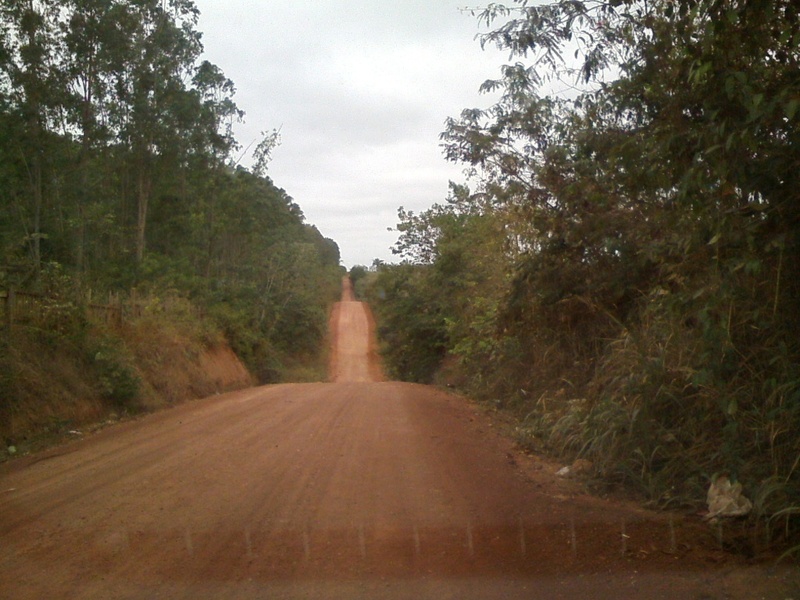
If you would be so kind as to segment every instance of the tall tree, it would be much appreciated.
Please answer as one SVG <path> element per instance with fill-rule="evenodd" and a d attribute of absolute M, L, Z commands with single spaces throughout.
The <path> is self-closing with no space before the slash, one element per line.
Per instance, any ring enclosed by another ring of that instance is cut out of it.
<path fill-rule="evenodd" d="M 131 32 L 132 19 L 125 6 L 111 0 L 73 0 L 67 4 L 69 18 L 62 28 L 66 49 L 60 66 L 68 79 L 70 96 L 66 104 L 71 125 L 76 131 L 80 146 L 76 166 L 79 176 L 76 204 L 75 263 L 79 274 L 86 269 L 85 259 L 87 240 L 88 212 L 97 195 L 95 182 L 98 178 L 92 176 L 91 171 L 99 166 L 92 161 L 97 152 L 111 142 L 112 133 L 105 121 L 113 102 L 113 74 L 121 71 L 127 59 L 128 40 Z"/>
<path fill-rule="evenodd" d="M 200 35 L 195 29 L 199 13 L 191 0 L 140 0 L 130 4 L 137 24 L 131 39 L 130 59 L 124 72 L 119 73 L 116 83 L 119 104 L 114 111 L 122 141 L 130 151 L 136 191 L 136 210 L 134 244 L 136 262 L 140 265 L 145 253 L 148 209 L 154 182 L 156 162 L 160 154 L 175 140 L 176 132 L 168 111 L 175 106 L 174 102 L 186 89 L 186 83 L 192 76 L 195 61 L 202 50 Z"/>
<path fill-rule="evenodd" d="M 50 0 L 5 0 L 0 6 L 0 12 L 6 25 L 4 70 L 10 87 L 11 109 L 17 114 L 24 128 L 24 135 L 11 143 L 19 144 L 18 150 L 23 158 L 26 170 L 27 185 L 25 206 L 22 210 L 27 243 L 34 268 L 37 273 L 41 268 L 42 257 L 41 242 L 44 235 L 42 229 L 45 189 L 44 175 L 47 159 L 47 137 L 48 121 L 52 116 L 51 110 L 62 95 L 60 73 L 54 68 L 58 49 L 57 29 L 59 14 L 58 3 Z"/>

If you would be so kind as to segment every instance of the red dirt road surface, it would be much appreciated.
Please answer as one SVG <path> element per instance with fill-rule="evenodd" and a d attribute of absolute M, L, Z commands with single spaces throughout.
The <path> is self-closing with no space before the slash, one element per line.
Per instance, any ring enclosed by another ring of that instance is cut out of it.
<path fill-rule="evenodd" d="M 333 348 L 329 373 L 331 381 L 338 383 L 349 382 L 377 382 L 383 379 L 372 332 L 374 327 L 369 309 L 364 303 L 356 301 L 354 295 L 350 279 L 346 277 L 343 281 L 342 301 L 336 304 L 333 309 L 329 327 L 333 340 Z"/>
<path fill-rule="evenodd" d="M 368 309 L 346 292 L 332 314 L 334 349 L 330 383 L 267 386 L 213 397 L 102 430 L 89 438 L 0 466 L 0 599 L 224 598 L 577 598 L 800 599 L 800 581 L 795 568 L 747 564 L 723 552 L 713 532 L 695 519 L 646 512 L 631 505 L 593 498 L 583 493 L 579 483 L 555 478 L 553 463 L 519 452 L 486 414 L 464 399 L 428 387 L 380 381 Z"/>

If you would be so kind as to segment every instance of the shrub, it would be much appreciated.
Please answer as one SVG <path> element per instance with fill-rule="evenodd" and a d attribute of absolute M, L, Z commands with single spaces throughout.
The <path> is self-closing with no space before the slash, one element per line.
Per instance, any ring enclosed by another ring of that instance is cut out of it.
<path fill-rule="evenodd" d="M 89 361 L 97 377 L 97 385 L 102 397 L 113 402 L 120 407 L 129 407 L 138 397 L 141 385 L 141 379 L 137 372 L 133 356 L 120 339 L 116 339 L 110 336 L 102 336 L 93 342 L 88 351 Z"/>

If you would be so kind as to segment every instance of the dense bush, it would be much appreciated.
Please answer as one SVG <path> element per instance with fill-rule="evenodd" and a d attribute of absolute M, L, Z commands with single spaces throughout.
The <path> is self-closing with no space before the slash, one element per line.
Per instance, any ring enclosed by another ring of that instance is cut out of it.
<path fill-rule="evenodd" d="M 800 266 L 800 207 L 796 194 L 800 162 L 800 28 L 794 2 L 779 0 L 742 3 L 694 0 L 644 3 L 620 0 L 493 5 L 478 16 L 497 27 L 482 40 L 509 51 L 518 62 L 503 68 L 502 77 L 483 86 L 502 95 L 490 109 L 466 109 L 442 134 L 447 157 L 473 168 L 472 189 L 456 188 L 448 204 L 417 215 L 401 211 L 398 250 L 406 263 L 381 267 L 373 291 L 388 361 L 401 376 L 430 378 L 440 364 L 461 363 L 460 381 L 473 393 L 519 411 L 521 438 L 562 454 L 592 459 L 598 477 L 634 486 L 661 505 L 700 504 L 713 474 L 726 473 L 742 482 L 761 516 L 791 522 L 800 494 L 800 295 L 795 274 Z M 569 100 L 546 91 L 577 75 L 579 90 Z M 578 62 L 562 62 L 567 50 Z"/>

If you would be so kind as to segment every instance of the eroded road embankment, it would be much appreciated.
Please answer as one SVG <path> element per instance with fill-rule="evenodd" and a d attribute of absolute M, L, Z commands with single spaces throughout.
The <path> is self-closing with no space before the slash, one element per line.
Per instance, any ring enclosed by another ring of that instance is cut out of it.
<path fill-rule="evenodd" d="M 422 386 L 381 382 L 370 338 L 370 319 L 365 307 L 346 295 L 335 313 L 337 349 L 331 383 L 267 386 L 201 400 L 102 431 L 85 440 L 7 464 L 0 475 L 0 598 L 435 598 L 786 598 L 792 594 L 791 573 L 736 565 L 711 548 L 689 523 L 584 496 L 577 485 L 555 479 L 552 464 L 518 453 L 485 416 L 462 399 Z"/>

